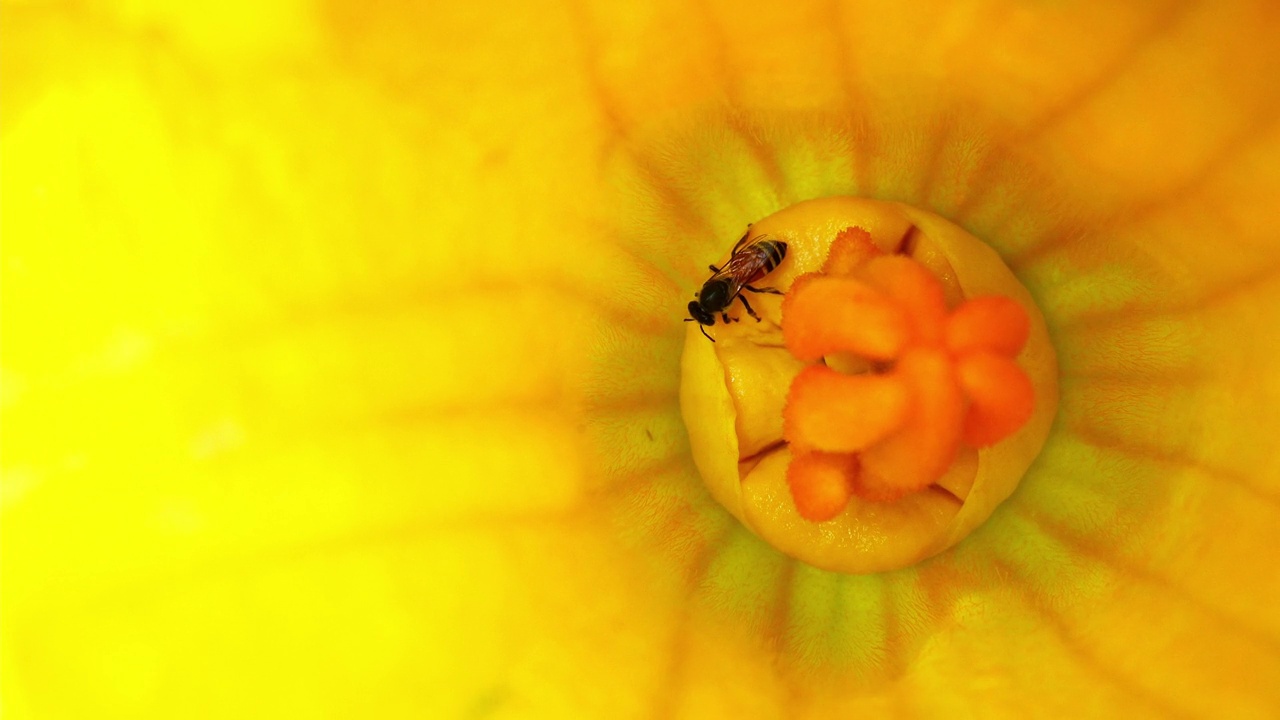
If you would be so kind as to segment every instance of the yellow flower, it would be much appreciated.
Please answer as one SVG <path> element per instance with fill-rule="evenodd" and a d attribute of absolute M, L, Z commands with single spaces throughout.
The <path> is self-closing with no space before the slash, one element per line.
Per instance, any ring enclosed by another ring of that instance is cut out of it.
<path fill-rule="evenodd" d="M 1280 201 L 1278 17 L 1272 3 L 895 3 L 389 3 L 55 3 L 14 0 L 3 5 L 3 592 L 2 708 L 11 717 L 827 717 L 859 711 L 929 715 L 1265 715 L 1280 705 L 1280 580 L 1272 557 L 1280 539 L 1280 470 L 1273 436 L 1280 427 L 1280 241 L 1273 213 Z M 795 563 L 755 539 L 706 495 L 691 464 L 676 398 L 683 309 L 710 262 L 753 220 L 797 201 L 834 193 L 904 201 L 946 216 L 999 249 L 1035 296 L 1057 342 L 1063 403 L 1054 434 L 1016 494 L 961 546 L 916 567 L 879 575 L 838 576 Z"/>

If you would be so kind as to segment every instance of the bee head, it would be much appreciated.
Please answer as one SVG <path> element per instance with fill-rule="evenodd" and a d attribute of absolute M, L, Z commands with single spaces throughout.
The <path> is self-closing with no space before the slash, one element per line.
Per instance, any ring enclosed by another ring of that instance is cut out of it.
<path fill-rule="evenodd" d="M 708 313 L 698 301 L 691 301 L 688 306 L 688 310 L 691 317 L 699 323 L 707 326 L 714 325 L 715 319 L 711 313 Z"/>

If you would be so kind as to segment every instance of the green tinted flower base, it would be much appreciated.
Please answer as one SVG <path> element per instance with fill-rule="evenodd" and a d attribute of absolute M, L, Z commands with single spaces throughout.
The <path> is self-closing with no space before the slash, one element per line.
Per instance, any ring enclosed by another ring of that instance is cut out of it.
<path fill-rule="evenodd" d="M 982 123 L 954 130 L 959 142 L 938 142 L 940 160 L 926 163 L 919 140 L 936 132 L 911 115 L 880 115 L 869 128 L 857 116 L 801 113 L 750 114 L 711 111 L 677 125 L 639 128 L 610 156 L 616 222 L 600 230 L 615 236 L 619 254 L 584 278 L 607 277 L 601 294 L 625 302 L 625 310 L 600 320 L 600 344 L 587 385 L 594 399 L 587 431 L 587 465 L 620 540 L 651 563 L 656 592 L 677 597 L 690 626 L 715 627 L 724 643 L 743 650 L 738 664 L 776 662 L 800 674 L 831 673 L 843 690 L 860 682 L 873 689 L 910 666 L 927 676 L 951 655 L 934 641 L 959 624 L 987 645 L 982 658 L 1016 658 L 1045 642 L 1044 628 L 1096 614 L 1096 604 L 1123 578 L 1122 571 L 1090 559 L 1103 546 L 1118 555 L 1148 551 L 1154 541 L 1177 542 L 1158 519 L 1183 486 L 1169 483 L 1166 465 L 1136 459 L 1124 447 L 1100 447 L 1069 429 L 1099 423 L 1097 383 L 1080 373 L 1162 376 L 1199 363 L 1185 339 L 1187 323 L 1138 322 L 1134 332 L 1123 334 L 1069 328 L 1073 319 L 1139 302 L 1151 292 L 1140 268 L 1122 262 L 1075 263 L 1056 258 L 1015 268 L 1049 322 L 1066 375 L 1059 425 L 1013 495 L 965 540 L 946 552 L 899 569 L 872 574 L 833 573 L 798 561 L 756 536 L 709 493 L 694 462 L 677 398 L 685 340 L 684 307 L 748 222 L 807 199 L 845 195 L 904 201 L 956 219 L 1005 258 L 1049 241 L 1072 223 L 1088 218 L 1073 205 L 1073 195 L 1016 145 L 999 145 L 999 127 Z M 991 157 L 993 167 L 1013 169 L 973 185 L 974 168 Z M 1139 404 L 1167 406 L 1167 395 L 1135 395 Z M 1136 340 L 1147 350 L 1140 358 L 1125 348 Z M 1172 412 L 1186 414 L 1186 403 L 1175 400 Z"/>

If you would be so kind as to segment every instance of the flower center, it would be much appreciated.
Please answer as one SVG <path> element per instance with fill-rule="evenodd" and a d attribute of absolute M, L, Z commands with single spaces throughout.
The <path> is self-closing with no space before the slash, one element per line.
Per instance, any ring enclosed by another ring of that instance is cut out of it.
<path fill-rule="evenodd" d="M 748 302 L 734 299 L 716 313 L 713 324 L 690 323 L 682 363 L 681 403 L 695 461 L 711 494 L 750 529 L 783 552 L 820 568 L 860 574 L 907 566 L 951 547 L 984 521 L 1015 488 L 1043 444 L 1057 408 L 1057 367 L 1042 316 L 1022 286 L 989 246 L 935 215 L 899 204 L 839 197 L 802 202 L 760 221 L 716 265 L 719 278 L 729 277 Z"/>

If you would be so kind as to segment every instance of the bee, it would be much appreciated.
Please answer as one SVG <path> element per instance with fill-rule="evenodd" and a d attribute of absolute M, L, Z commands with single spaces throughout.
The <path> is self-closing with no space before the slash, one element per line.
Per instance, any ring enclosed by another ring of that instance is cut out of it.
<path fill-rule="evenodd" d="M 749 225 L 748 230 L 735 245 L 730 258 L 723 268 L 709 265 L 713 274 L 704 284 L 688 307 L 689 317 L 685 321 L 698 321 L 699 328 L 708 339 L 715 342 L 705 330 L 705 326 L 715 325 L 717 312 L 725 323 L 737 320 L 729 317 L 726 311 L 735 298 L 740 299 L 748 314 L 759 323 L 760 319 L 741 291 L 745 290 L 756 293 L 783 294 L 778 290 L 771 288 L 757 288 L 751 284 L 763 278 L 784 260 L 788 243 L 760 236 L 748 243 L 751 232 Z"/>

